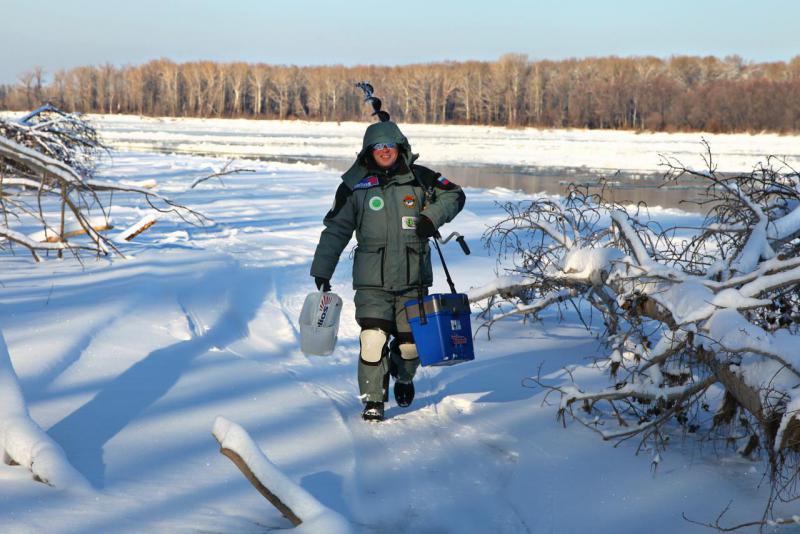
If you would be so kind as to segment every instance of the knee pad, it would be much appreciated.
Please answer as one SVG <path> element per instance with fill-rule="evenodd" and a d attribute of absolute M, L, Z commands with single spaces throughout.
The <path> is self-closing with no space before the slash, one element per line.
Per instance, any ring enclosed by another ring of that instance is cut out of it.
<path fill-rule="evenodd" d="M 403 343 L 399 345 L 400 356 L 404 360 L 411 360 L 416 359 L 419 357 L 416 345 L 413 343 Z"/>
<path fill-rule="evenodd" d="M 388 338 L 387 333 L 379 329 L 368 329 L 362 331 L 360 335 L 360 340 L 361 346 L 360 355 L 361 359 L 368 363 L 378 363 L 382 358 L 384 346 Z"/>

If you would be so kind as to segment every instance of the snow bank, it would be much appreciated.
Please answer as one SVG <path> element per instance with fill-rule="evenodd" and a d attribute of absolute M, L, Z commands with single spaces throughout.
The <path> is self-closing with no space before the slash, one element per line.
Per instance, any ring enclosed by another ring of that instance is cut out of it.
<path fill-rule="evenodd" d="M 30 470 L 40 481 L 57 488 L 90 489 L 89 482 L 69 464 L 61 447 L 50 438 L 30 417 L 8 353 L 4 338 L 0 332 L 0 444 L 8 458 Z"/>
<path fill-rule="evenodd" d="M 235 452 L 251 470 L 254 476 L 300 518 L 303 522 L 294 530 L 301 532 L 335 534 L 343 534 L 352 532 L 350 525 L 342 516 L 324 506 L 300 486 L 292 481 L 271 462 L 242 427 L 220 416 L 214 422 L 212 433 L 223 448 Z"/>

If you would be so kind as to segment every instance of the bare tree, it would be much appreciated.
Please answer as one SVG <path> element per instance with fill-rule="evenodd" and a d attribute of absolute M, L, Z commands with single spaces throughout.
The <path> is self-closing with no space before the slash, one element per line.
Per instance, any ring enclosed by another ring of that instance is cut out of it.
<path fill-rule="evenodd" d="M 268 76 L 267 78 L 268 69 L 262 64 L 258 64 L 253 67 L 250 73 L 249 79 L 250 87 L 250 92 L 252 99 L 251 111 L 254 116 L 258 117 L 262 115 L 264 108 L 264 93 L 265 87 L 268 82 Z"/>
<path fill-rule="evenodd" d="M 231 93 L 229 113 L 234 116 L 241 116 L 244 114 L 245 100 L 250 67 L 241 61 L 227 66 L 227 84 Z"/>
<path fill-rule="evenodd" d="M 32 107 L 35 100 L 34 93 L 34 87 L 35 73 L 31 70 L 20 75 L 18 79 L 23 88 L 25 96 L 25 104 L 28 108 Z"/>
<path fill-rule="evenodd" d="M 800 74 L 797 62 L 748 63 L 737 57 L 721 59 L 682 56 L 664 60 L 652 57 L 628 58 L 609 57 L 555 61 L 533 61 L 521 54 L 507 54 L 492 62 L 448 62 L 387 67 L 373 66 L 306 67 L 237 63 L 223 64 L 206 61 L 177 64 L 165 59 L 119 69 L 110 66 L 84 67 L 57 72 L 49 85 L 43 83 L 42 71 L 34 69 L 0 94 L 0 107 L 24 110 L 45 99 L 71 110 L 108 112 L 119 111 L 149 115 L 192 116 L 251 116 L 284 119 L 338 120 L 362 118 L 364 110 L 352 88 L 353 80 L 369 79 L 382 91 L 385 105 L 393 108 L 392 115 L 403 122 L 450 122 L 523 126 L 732 131 L 799 131 L 800 123 Z"/>

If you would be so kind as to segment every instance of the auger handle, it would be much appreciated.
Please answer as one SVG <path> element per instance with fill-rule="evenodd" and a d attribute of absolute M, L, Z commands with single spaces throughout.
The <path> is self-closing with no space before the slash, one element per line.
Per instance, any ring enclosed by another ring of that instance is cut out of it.
<path fill-rule="evenodd" d="M 452 232 L 447 238 L 442 239 L 440 233 L 439 235 L 437 231 L 436 239 L 442 244 L 446 244 L 454 237 L 455 237 L 465 255 L 470 255 L 471 252 L 466 242 L 464 237 L 460 234 L 456 232 Z"/>
<path fill-rule="evenodd" d="M 465 255 L 470 255 L 471 252 L 463 236 L 459 235 L 459 237 L 457 237 L 457 241 Z"/>

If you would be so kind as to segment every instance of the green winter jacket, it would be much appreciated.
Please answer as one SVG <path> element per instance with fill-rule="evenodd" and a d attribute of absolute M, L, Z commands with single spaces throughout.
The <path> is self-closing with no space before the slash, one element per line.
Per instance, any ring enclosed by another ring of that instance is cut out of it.
<path fill-rule="evenodd" d="M 432 271 L 429 245 L 426 239 L 423 244 L 415 232 L 415 219 L 421 213 L 428 217 L 437 228 L 453 219 L 463 208 L 465 197 L 461 188 L 432 170 L 413 164 L 417 157 L 412 152 L 407 139 L 393 121 L 371 124 L 365 133 L 361 152 L 349 170 L 342 175 L 342 182 L 337 190 L 333 206 L 324 219 L 325 228 L 321 234 L 311 267 L 311 276 L 328 279 L 332 277 L 340 256 L 355 231 L 357 242 L 353 264 L 353 289 L 381 289 L 394 292 L 405 291 L 418 286 L 420 274 L 419 250 L 423 253 L 422 284 L 428 288 L 432 283 Z M 397 143 L 399 150 L 398 162 L 392 169 L 382 170 L 373 163 L 370 148 L 376 143 Z"/>

